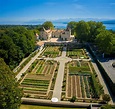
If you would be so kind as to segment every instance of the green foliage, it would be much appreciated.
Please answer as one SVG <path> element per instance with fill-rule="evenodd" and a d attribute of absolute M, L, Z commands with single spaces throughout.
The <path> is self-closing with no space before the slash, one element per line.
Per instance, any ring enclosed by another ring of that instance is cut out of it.
<path fill-rule="evenodd" d="M 22 59 L 23 58 L 30 54 L 35 48 L 35 39 L 34 32 L 25 28 L 20 26 L 21 27 L 15 26 L 17 27 L 3 28 L 1 26 L 0 31 L 2 31 L 0 39 L 0 57 L 4 58 L 4 60 L 7 64 L 12 69 L 18 65 Z"/>
<path fill-rule="evenodd" d="M 75 34 L 75 30 L 77 23 L 78 22 L 72 21 L 67 24 L 67 28 L 70 28 L 71 30 L 71 34 L 74 35 Z"/>
<path fill-rule="evenodd" d="M 76 28 L 76 32 L 77 38 L 81 41 L 88 41 L 88 37 L 90 32 L 90 27 L 87 22 L 83 21 L 79 21 L 77 24 Z"/>
<path fill-rule="evenodd" d="M 13 72 L 11 72 L 10 68 L 6 65 L 2 58 L 0 58 L 0 109 L 18 109 L 18 107 L 19 107 L 21 103 L 22 91 L 18 86 L 19 85 L 16 81 L 14 75 L 13 77 Z"/>
<path fill-rule="evenodd" d="M 91 86 L 91 91 L 93 99 L 94 98 L 99 98 L 102 93 L 103 95 L 103 87 L 98 83 L 100 82 L 97 82 L 95 75 L 93 75 L 89 78 L 89 82 Z"/>
<path fill-rule="evenodd" d="M 42 26 L 46 29 L 54 29 L 54 26 L 52 22 L 51 21 L 47 21 L 43 23 Z"/>
<path fill-rule="evenodd" d="M 106 30 L 104 31 L 103 31 L 95 37 L 97 38 L 95 39 L 98 46 L 100 50 L 106 54 L 110 54 L 112 52 L 113 44 L 112 42 L 113 38 L 113 34 L 110 32 Z"/>
<path fill-rule="evenodd" d="M 105 93 L 102 97 L 103 101 L 107 102 L 107 103 L 111 100 L 110 95 L 106 94 Z"/>
<path fill-rule="evenodd" d="M 102 22 L 88 21 L 90 22 L 87 22 L 90 27 L 90 32 L 88 38 L 88 42 L 94 42 L 97 35 L 103 30 L 105 30 L 105 27 Z"/>
<path fill-rule="evenodd" d="M 113 109 L 112 106 L 107 104 L 108 105 L 105 105 L 101 106 L 101 109 Z"/>
<path fill-rule="evenodd" d="M 76 100 L 76 96 L 73 96 L 70 100 L 70 102 L 75 102 Z"/>

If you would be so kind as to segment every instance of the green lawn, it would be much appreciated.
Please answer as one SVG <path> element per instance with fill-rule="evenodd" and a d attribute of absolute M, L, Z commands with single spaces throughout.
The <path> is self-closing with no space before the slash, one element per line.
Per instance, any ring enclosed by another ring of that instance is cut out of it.
<path fill-rule="evenodd" d="M 70 108 L 58 107 L 54 107 L 42 106 L 29 105 L 21 105 L 20 109 L 88 109 L 86 108 Z"/>

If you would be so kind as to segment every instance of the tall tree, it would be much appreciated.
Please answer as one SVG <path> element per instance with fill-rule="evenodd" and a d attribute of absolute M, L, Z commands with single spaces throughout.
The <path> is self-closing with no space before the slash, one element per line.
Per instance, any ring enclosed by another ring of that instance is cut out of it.
<path fill-rule="evenodd" d="M 113 44 L 112 43 L 113 38 L 113 34 L 110 32 L 106 30 L 105 31 L 101 31 L 100 34 L 97 35 L 95 40 L 96 40 L 97 45 L 102 52 L 106 54 L 110 54 L 112 51 Z"/>
<path fill-rule="evenodd" d="M 19 84 L 17 83 L 13 73 L 8 66 L 7 66 L 2 58 L 0 58 L 0 109 L 18 109 L 21 103 L 21 98 L 23 94 L 22 91 L 23 90 L 19 88 Z"/>
<path fill-rule="evenodd" d="M 83 21 L 79 21 L 77 24 L 76 29 L 76 34 L 77 38 L 81 41 L 88 41 L 88 37 L 90 32 L 90 27 L 87 22 Z"/>
<path fill-rule="evenodd" d="M 75 30 L 77 23 L 78 22 L 72 21 L 67 24 L 67 28 L 70 28 L 71 30 L 71 34 L 74 35 L 75 35 Z"/>
<path fill-rule="evenodd" d="M 52 22 L 51 21 L 47 21 L 43 23 L 42 26 L 46 29 L 54 29 L 54 26 Z"/>
<path fill-rule="evenodd" d="M 90 42 L 94 42 L 97 35 L 103 30 L 105 30 L 105 27 L 102 23 L 102 22 L 89 21 L 87 22 L 90 27 L 90 32 L 88 41 Z"/>

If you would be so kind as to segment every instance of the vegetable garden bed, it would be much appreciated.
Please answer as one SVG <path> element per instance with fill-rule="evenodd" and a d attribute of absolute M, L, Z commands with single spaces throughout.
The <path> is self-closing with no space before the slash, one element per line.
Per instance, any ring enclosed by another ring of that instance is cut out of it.
<path fill-rule="evenodd" d="M 84 49 L 78 48 L 72 48 L 74 49 L 68 48 L 67 51 L 67 56 L 74 59 L 79 58 L 83 58 L 87 59 L 88 57 L 85 53 Z"/>
<path fill-rule="evenodd" d="M 98 82 L 95 75 L 95 71 L 93 75 L 93 73 L 92 71 L 93 71 L 95 70 L 90 69 L 93 68 L 88 66 L 91 64 L 91 63 L 82 61 L 80 64 L 80 65 L 79 67 L 78 61 L 73 61 L 68 63 L 67 63 L 65 67 L 66 67 L 65 72 L 66 73 L 67 73 L 66 87 L 66 91 L 65 94 L 66 94 L 65 98 L 62 99 L 69 99 L 73 97 L 74 96 L 76 96 L 78 100 L 85 100 L 89 99 L 90 100 L 95 99 L 99 99 L 99 98 L 102 93 L 101 94 L 102 88 L 99 82 L 99 80 Z M 99 92 L 100 90 L 100 94 Z"/>
<path fill-rule="evenodd" d="M 53 58 L 61 56 L 62 47 L 60 46 L 46 46 L 45 50 L 44 51 L 40 56 L 40 57 L 44 57 L 42 56 L 47 57 Z"/>
<path fill-rule="evenodd" d="M 57 75 L 55 75 L 57 71 L 56 71 L 58 64 L 56 61 L 48 60 L 49 61 L 43 60 L 36 60 L 30 67 L 29 69 L 32 69 L 27 71 L 29 72 L 25 72 L 28 73 L 24 79 L 24 80 L 20 82 L 22 83 L 20 83 L 22 88 L 23 88 L 25 96 L 28 96 L 29 93 L 29 97 L 40 98 L 48 99 L 51 98 L 52 94 L 52 92 L 50 90 L 51 85 L 52 81 L 52 80 L 55 76 L 55 79 Z M 54 82 L 53 85 L 55 84 Z"/>

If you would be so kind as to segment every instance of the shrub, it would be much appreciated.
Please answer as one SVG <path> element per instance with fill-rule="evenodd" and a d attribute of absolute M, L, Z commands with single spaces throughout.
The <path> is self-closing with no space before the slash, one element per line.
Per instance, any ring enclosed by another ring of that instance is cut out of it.
<path fill-rule="evenodd" d="M 111 100 L 110 96 L 108 94 L 104 94 L 102 97 L 103 101 L 107 103 Z"/>
<path fill-rule="evenodd" d="M 76 96 L 73 96 L 70 100 L 70 102 L 75 102 L 76 100 Z"/>

